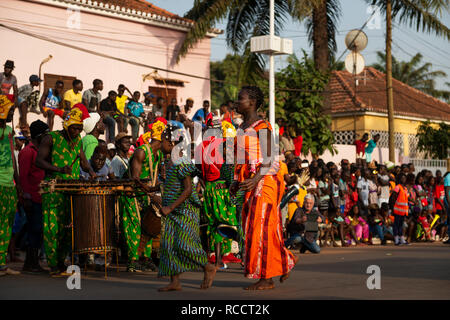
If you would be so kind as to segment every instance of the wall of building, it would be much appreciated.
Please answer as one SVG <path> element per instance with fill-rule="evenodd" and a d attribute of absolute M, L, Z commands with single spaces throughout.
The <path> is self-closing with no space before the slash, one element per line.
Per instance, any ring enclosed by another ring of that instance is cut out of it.
<path fill-rule="evenodd" d="M 69 28 L 68 19 L 74 14 L 66 9 L 27 1 L 13 0 L 2 0 L 0 4 L 0 23 L 71 45 L 118 58 L 156 67 L 173 70 L 191 75 L 209 78 L 210 48 L 210 38 L 203 40 L 184 58 L 176 65 L 176 53 L 185 36 L 185 32 L 90 13 L 80 12 L 80 29 Z M 146 92 L 149 86 L 156 86 L 153 80 L 143 81 L 143 75 L 151 73 L 155 70 L 148 67 L 138 66 L 88 53 L 19 33 L 0 27 L 0 38 L 3 46 L 0 52 L 0 61 L 3 66 L 4 60 L 14 60 L 16 67 L 13 73 L 18 79 L 19 86 L 28 83 L 28 79 L 31 74 L 38 74 L 41 61 L 50 55 L 54 57 L 42 67 L 42 73 L 55 74 L 76 77 L 82 81 L 85 89 L 92 88 L 92 81 L 96 78 L 102 79 L 104 84 L 102 97 L 106 97 L 109 90 L 116 90 L 118 85 L 123 83 L 132 91 Z M 195 102 L 193 112 L 201 107 L 202 101 L 210 98 L 210 81 L 159 71 L 160 77 L 173 78 L 186 81 L 185 87 L 177 87 L 178 103 L 183 106 L 186 98 L 192 97 Z"/>

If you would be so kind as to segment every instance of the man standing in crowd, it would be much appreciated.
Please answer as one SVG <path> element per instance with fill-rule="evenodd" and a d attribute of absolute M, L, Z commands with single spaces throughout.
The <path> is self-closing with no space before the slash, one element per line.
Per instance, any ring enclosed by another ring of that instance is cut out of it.
<path fill-rule="evenodd" d="M 127 115 L 126 104 L 128 100 L 132 99 L 125 95 L 124 94 L 126 90 L 132 97 L 132 95 L 131 91 L 125 86 L 126 85 L 120 84 L 117 91 L 118 93 L 116 97 L 116 107 L 117 105 L 116 113 L 114 117 L 118 125 L 118 131 L 121 132 L 128 132 L 128 120 Z M 111 135 L 112 140 L 114 137 L 114 135 Z M 113 142 L 113 140 L 110 141 Z"/>
<path fill-rule="evenodd" d="M 202 122 L 203 129 L 204 128 L 206 127 L 206 120 L 208 116 L 209 112 L 210 104 L 208 100 L 204 100 L 203 103 L 203 107 L 196 112 L 192 119 L 192 121 L 197 122 L 195 121 Z"/>
<path fill-rule="evenodd" d="M 64 108 L 66 111 L 70 111 L 72 107 L 79 103 L 82 103 L 82 96 L 83 84 L 81 80 L 75 79 L 72 83 L 72 89 L 66 91 L 64 95 Z"/>
<path fill-rule="evenodd" d="M 29 78 L 29 84 L 26 84 L 22 86 L 18 89 L 18 96 L 19 110 L 20 116 L 19 121 L 20 127 L 25 127 L 28 125 L 27 120 L 28 107 L 29 107 L 28 103 L 28 99 L 29 97 L 33 92 L 34 87 L 39 87 L 39 83 L 43 81 L 36 75 L 31 75 Z"/>
<path fill-rule="evenodd" d="M 47 118 L 47 122 L 50 131 L 53 131 L 54 120 L 54 116 L 57 115 L 61 118 L 64 118 L 64 108 L 62 104 L 61 105 L 62 99 L 62 94 L 64 90 L 64 85 L 63 81 L 59 80 L 55 83 L 55 88 L 48 88 L 43 94 L 39 103 L 40 110 L 43 116 Z"/>
<path fill-rule="evenodd" d="M 78 180 L 80 176 L 80 166 L 94 178 L 97 177 L 90 166 L 83 151 L 80 134 L 83 129 L 83 111 L 76 105 L 69 113 L 63 124 L 63 130 L 50 132 L 49 134 L 44 136 L 40 145 L 36 159 L 36 166 L 46 171 L 45 180 L 59 179 L 66 180 Z M 65 276 L 70 274 L 66 273 L 66 267 L 64 262 L 70 246 L 70 240 L 67 227 L 70 223 L 70 215 L 68 212 L 68 203 L 64 194 L 57 192 L 43 194 L 42 198 L 43 220 L 43 232 L 45 249 L 51 276 Z"/>
<path fill-rule="evenodd" d="M 100 136 L 105 133 L 105 127 L 103 123 L 99 114 L 97 113 L 91 113 L 89 118 L 83 119 L 83 129 L 86 134 L 82 139 L 82 147 L 85 154 L 87 160 L 90 160 L 91 156 L 92 156 L 95 149 L 98 145 L 98 140 Z"/>
<path fill-rule="evenodd" d="M 93 88 L 88 90 L 84 91 L 82 98 L 83 103 L 87 108 L 90 114 L 91 113 L 98 112 L 101 100 L 101 95 L 100 91 L 104 90 L 103 89 L 103 84 L 102 80 L 96 78 L 93 82 Z"/>
<path fill-rule="evenodd" d="M 119 180 L 124 178 L 129 179 L 129 176 L 124 176 L 127 171 L 128 171 L 129 167 L 128 151 L 129 151 L 131 144 L 131 140 L 130 142 L 131 137 L 125 133 L 120 133 L 115 137 L 115 142 L 117 153 L 114 157 L 111 162 L 111 166 L 113 170 L 114 174 Z"/>
<path fill-rule="evenodd" d="M 14 65 L 14 61 L 8 60 L 7 60 L 4 65 L 4 72 L 0 74 L 0 94 L 5 95 L 10 95 L 11 93 L 11 89 L 13 89 L 13 94 L 12 101 L 17 107 L 18 103 L 18 92 L 17 79 L 12 73 L 15 67 Z"/>
<path fill-rule="evenodd" d="M 190 111 L 193 107 L 194 101 L 192 98 L 188 98 L 186 101 L 185 106 L 181 108 L 180 113 L 186 117 L 187 117 L 190 112 Z"/>
<path fill-rule="evenodd" d="M 177 102 L 176 98 L 172 98 L 171 100 L 171 104 L 167 107 L 167 120 L 169 120 L 176 121 L 177 119 L 178 113 L 180 112 L 180 108 L 177 104 Z"/>
<path fill-rule="evenodd" d="M 369 137 L 368 133 L 364 133 L 362 139 L 358 140 L 355 141 L 356 149 L 356 164 L 362 166 L 364 165 L 365 150 L 367 143 L 368 137 Z"/>
<path fill-rule="evenodd" d="M 12 128 L 6 124 L 11 122 L 14 114 L 14 103 L 9 100 L 0 103 L 0 276 L 8 275 L 16 275 L 20 273 L 6 266 L 6 259 L 8 251 L 8 247 L 10 242 L 14 220 L 17 209 L 18 196 L 21 197 L 21 191 L 19 178 L 15 163 Z M 14 184 L 16 181 L 16 187 Z"/>
<path fill-rule="evenodd" d="M 116 119 L 120 119 L 116 117 L 117 115 L 117 103 L 116 105 L 117 98 L 117 94 L 114 90 L 108 92 L 108 97 L 101 101 L 100 106 L 100 114 L 103 122 L 106 126 L 107 132 L 107 142 L 114 142 L 115 132 Z"/>
<path fill-rule="evenodd" d="M 366 157 L 366 162 L 368 163 L 372 162 L 372 154 L 377 145 L 378 140 L 379 142 L 380 136 L 379 134 L 376 134 L 368 143 L 365 149 Z"/>
<path fill-rule="evenodd" d="M 301 244 L 300 253 L 304 253 L 307 249 L 313 253 L 320 253 L 320 248 L 316 242 L 318 235 L 318 224 L 325 220 L 314 207 L 314 196 L 311 194 L 307 194 L 304 199 L 303 208 L 297 208 L 287 228 L 288 231 L 291 235 L 285 244 L 287 247 L 296 244 Z"/>
<path fill-rule="evenodd" d="M 156 106 L 154 105 L 152 109 L 152 113 L 154 114 L 156 118 L 160 117 L 164 117 L 165 119 L 165 99 L 162 97 L 158 97 Z"/>
<path fill-rule="evenodd" d="M 133 99 L 129 101 L 126 108 L 129 115 L 129 122 L 132 128 L 132 133 L 133 143 L 135 143 L 139 135 L 139 128 L 141 121 L 144 121 L 145 112 L 144 111 L 142 103 L 139 102 L 140 97 L 140 93 L 139 91 L 135 91 L 133 95 Z"/>
<path fill-rule="evenodd" d="M 35 162 L 39 147 L 42 140 L 43 136 L 49 132 L 49 128 L 47 124 L 37 119 L 30 125 L 31 141 L 19 154 L 20 182 L 23 189 L 24 207 L 27 219 L 26 229 L 27 239 L 27 246 L 26 257 L 23 268 L 23 272 L 36 273 L 41 273 L 45 272 L 41 267 L 39 263 L 39 250 L 42 246 L 42 197 L 39 191 L 39 185 L 44 178 L 45 174 L 44 170 L 36 167 Z"/>

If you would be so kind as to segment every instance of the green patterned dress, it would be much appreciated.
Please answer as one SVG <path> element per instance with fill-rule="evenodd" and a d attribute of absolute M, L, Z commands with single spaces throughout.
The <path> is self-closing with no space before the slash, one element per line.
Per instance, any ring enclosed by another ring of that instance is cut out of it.
<path fill-rule="evenodd" d="M 159 272 L 159 276 L 173 276 L 188 271 L 199 269 L 207 264 L 207 257 L 206 252 L 202 248 L 199 231 L 200 201 L 193 183 L 193 192 L 189 198 L 166 217 L 164 231 L 161 240 Z M 174 202 L 180 197 L 183 191 L 183 181 L 186 176 L 193 176 L 198 173 L 194 164 L 184 164 L 174 165 L 173 163 L 167 171 L 164 183 L 163 202 L 163 206 L 168 206 Z"/>
<path fill-rule="evenodd" d="M 17 207 L 17 195 L 14 183 L 14 171 L 13 167 L 12 154 L 9 137 L 12 133 L 12 128 L 7 125 L 5 129 L 0 129 L 0 138 L 3 137 L 0 141 L 0 268 L 6 265 L 6 258 L 9 244 L 12 233 L 12 228 Z"/>
<path fill-rule="evenodd" d="M 220 178 L 214 182 L 206 181 L 205 183 L 204 200 L 204 211 L 208 225 L 207 230 L 207 234 L 210 252 L 214 252 L 216 243 L 221 243 L 221 254 L 224 255 L 231 252 L 232 239 L 226 238 L 222 236 L 218 233 L 217 228 L 220 224 L 224 224 L 234 226 L 238 226 L 238 221 L 236 215 L 236 206 L 232 203 L 229 190 L 230 185 L 233 181 L 234 169 L 234 165 L 227 164 L 223 164 L 220 171 Z"/>
<path fill-rule="evenodd" d="M 122 214 L 122 227 L 125 237 L 128 249 L 128 256 L 129 262 L 136 261 L 140 258 L 138 252 L 141 235 L 141 222 L 139 218 L 138 211 L 141 213 L 150 203 L 146 194 L 142 194 L 135 198 L 131 198 L 126 196 L 120 196 L 119 200 L 120 206 L 120 210 Z M 152 179 L 151 174 L 149 160 L 149 155 L 145 146 L 142 146 L 137 149 L 142 149 L 145 153 L 145 158 L 143 162 L 140 178 L 143 179 Z M 150 146 L 149 146 L 151 153 L 153 165 L 153 173 L 161 162 L 163 158 L 163 153 L 159 150 L 157 153 L 156 158 L 155 156 Z M 144 257 L 151 258 L 153 240 L 147 242 L 144 251 Z"/>
<path fill-rule="evenodd" d="M 45 248 L 49 267 L 55 267 L 63 265 L 66 256 L 70 249 L 70 233 L 67 226 L 70 225 L 71 219 L 69 211 L 70 207 L 67 197 L 61 193 L 55 192 L 53 193 L 46 193 L 42 195 L 43 223 L 43 235 Z M 79 156 L 82 149 L 82 143 L 80 135 L 70 143 L 64 137 L 61 131 L 54 131 L 49 133 L 53 141 L 53 145 L 51 155 L 51 162 L 53 166 L 60 167 L 69 166 L 73 164 L 71 174 L 67 174 L 56 172 L 46 175 L 45 180 L 59 179 L 66 180 L 78 180 L 80 173 L 80 161 Z"/>

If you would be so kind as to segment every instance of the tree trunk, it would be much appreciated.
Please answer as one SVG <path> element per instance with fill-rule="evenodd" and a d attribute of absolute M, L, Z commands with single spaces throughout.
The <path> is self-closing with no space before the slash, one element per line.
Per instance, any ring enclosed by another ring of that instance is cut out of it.
<path fill-rule="evenodd" d="M 391 48 L 392 44 L 392 7 L 391 0 L 387 0 L 386 9 L 386 74 L 386 84 L 387 96 L 388 118 L 389 142 L 389 160 L 395 164 L 395 155 L 394 116 L 394 102 L 393 98 L 392 75 L 392 52 Z"/>
<path fill-rule="evenodd" d="M 323 0 L 321 5 L 313 10 L 313 45 L 314 61 L 316 69 L 323 71 L 327 71 L 329 67 L 329 55 L 328 40 L 327 17 L 327 8 L 326 4 L 327 0 Z"/>

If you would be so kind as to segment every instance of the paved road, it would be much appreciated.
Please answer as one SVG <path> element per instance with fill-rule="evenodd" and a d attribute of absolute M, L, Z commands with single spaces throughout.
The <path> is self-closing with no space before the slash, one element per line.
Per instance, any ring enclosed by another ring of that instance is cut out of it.
<path fill-rule="evenodd" d="M 381 246 L 342 248 L 324 248 L 320 255 L 303 254 L 290 279 L 284 284 L 277 283 L 274 290 L 254 292 L 244 291 L 243 287 L 249 285 L 253 281 L 245 278 L 239 265 L 231 265 L 229 269 L 218 273 L 212 288 L 206 291 L 198 289 L 202 278 L 202 272 L 191 272 L 183 275 L 183 292 L 158 293 L 156 289 L 166 284 L 168 279 L 158 279 L 155 272 L 136 274 L 110 272 L 108 279 L 104 280 L 104 273 L 91 271 L 81 279 L 81 290 L 68 290 L 64 278 L 51 278 L 47 275 L 36 276 L 32 275 L 8 276 L 0 277 L 0 299 L 136 299 L 175 299 L 179 300 L 188 299 L 200 300 L 217 299 L 255 300 L 274 299 L 407 299 L 450 299 L 450 246 L 439 243 L 428 244 L 421 243 L 405 247 Z M 366 271 L 369 265 L 378 265 L 381 269 L 381 290 L 368 290 L 366 284 L 369 276 Z"/>

